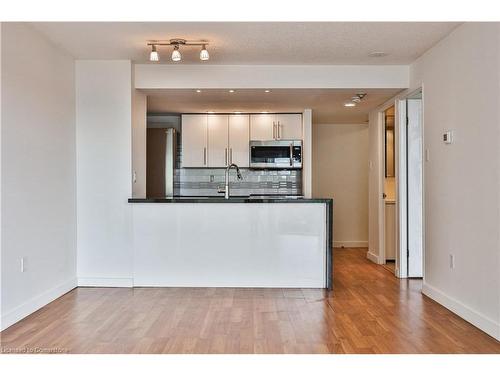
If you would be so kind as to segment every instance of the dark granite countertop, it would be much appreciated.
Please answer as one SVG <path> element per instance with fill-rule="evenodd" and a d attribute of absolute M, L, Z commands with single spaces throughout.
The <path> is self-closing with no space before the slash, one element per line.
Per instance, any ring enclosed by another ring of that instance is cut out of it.
<path fill-rule="evenodd" d="M 245 197 L 238 196 L 234 196 L 229 199 L 225 199 L 224 197 L 189 197 L 185 196 L 181 197 L 170 197 L 148 198 L 129 198 L 128 203 L 331 203 L 334 201 L 332 199 L 312 198 L 308 198 L 288 196 L 281 197 L 279 196 L 268 196 L 264 197 L 260 196 L 243 196 Z"/>

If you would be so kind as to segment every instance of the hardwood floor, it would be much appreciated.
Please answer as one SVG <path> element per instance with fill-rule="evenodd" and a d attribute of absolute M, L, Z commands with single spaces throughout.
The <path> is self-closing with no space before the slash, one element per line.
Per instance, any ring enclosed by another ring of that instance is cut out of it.
<path fill-rule="evenodd" d="M 394 275 L 395 273 L 395 261 L 387 261 L 385 265 L 384 263 L 382 266 L 383 267 Z"/>
<path fill-rule="evenodd" d="M 4 331 L 0 337 L 3 353 L 22 349 L 79 353 L 500 353 L 500 343 L 420 293 L 421 280 L 399 280 L 384 268 L 369 262 L 364 249 L 340 249 L 335 251 L 334 291 L 303 289 L 172 288 L 77 288 Z"/>

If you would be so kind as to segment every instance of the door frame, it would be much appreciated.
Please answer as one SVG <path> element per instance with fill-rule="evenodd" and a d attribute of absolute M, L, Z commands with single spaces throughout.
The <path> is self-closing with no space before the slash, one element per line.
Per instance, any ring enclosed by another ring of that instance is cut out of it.
<path fill-rule="evenodd" d="M 425 277 L 425 155 L 424 131 L 424 88 L 422 83 L 418 88 L 406 91 L 392 100 L 380 107 L 377 114 L 377 121 L 379 125 L 378 133 L 379 139 L 379 173 L 381 177 L 379 180 L 379 196 L 378 200 L 379 212 L 378 218 L 379 244 L 379 255 L 378 264 L 386 264 L 385 241 L 385 202 L 383 197 L 385 177 L 385 120 L 384 115 L 386 110 L 394 105 L 395 113 L 395 132 L 394 136 L 395 146 L 395 199 L 396 217 L 395 240 L 396 245 L 395 276 L 399 278 L 408 278 L 407 255 L 406 256 L 407 241 L 407 236 L 406 225 L 407 221 L 406 198 L 406 160 L 403 155 L 406 155 L 406 139 L 403 143 L 402 141 L 406 135 L 406 101 L 420 92 L 422 96 L 421 115 L 422 161 L 422 250 L 423 274 Z"/>
<path fill-rule="evenodd" d="M 408 221 L 407 200 L 407 162 L 406 158 L 407 146 L 406 136 L 407 131 L 406 127 L 407 117 L 407 101 L 413 98 L 419 93 L 421 97 L 420 130 L 421 144 L 421 171 L 422 185 L 421 210 L 422 214 L 421 223 L 422 247 L 422 277 L 425 272 L 425 176 L 425 157 L 424 153 L 425 149 L 424 140 L 424 91 L 423 86 L 410 91 L 400 98 L 396 100 L 397 105 L 396 138 L 396 166 L 397 170 L 396 177 L 396 209 L 397 213 L 396 224 L 397 242 L 396 270 L 397 268 L 396 276 L 400 278 L 408 278 L 408 259 L 407 250 L 408 230 L 407 225 Z"/>

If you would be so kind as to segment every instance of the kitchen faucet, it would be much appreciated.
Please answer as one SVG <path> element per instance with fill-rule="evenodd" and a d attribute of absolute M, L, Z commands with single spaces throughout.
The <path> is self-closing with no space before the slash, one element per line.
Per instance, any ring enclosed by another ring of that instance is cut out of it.
<path fill-rule="evenodd" d="M 236 170 L 238 180 L 242 180 L 243 178 L 240 172 L 239 168 L 236 164 L 232 163 L 233 164 L 228 165 L 225 172 L 225 188 L 223 189 L 219 188 L 218 191 L 220 193 L 224 193 L 225 195 L 225 199 L 229 199 L 230 197 L 229 175 L 230 170 L 233 166 Z"/>

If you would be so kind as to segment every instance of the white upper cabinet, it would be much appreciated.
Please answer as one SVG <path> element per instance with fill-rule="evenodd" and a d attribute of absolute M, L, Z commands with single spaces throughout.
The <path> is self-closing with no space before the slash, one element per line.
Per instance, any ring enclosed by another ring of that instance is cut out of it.
<path fill-rule="evenodd" d="M 229 163 L 234 163 L 240 167 L 249 167 L 249 129 L 250 115 L 229 115 Z"/>
<path fill-rule="evenodd" d="M 181 133 L 182 145 L 182 167 L 191 168 L 223 168 L 233 162 L 240 167 L 249 167 L 249 140 L 302 140 L 302 114 L 254 114 L 250 115 L 244 114 L 225 115 L 217 114 L 183 114 L 182 119 L 182 129 Z"/>
<path fill-rule="evenodd" d="M 208 168 L 227 167 L 229 159 L 228 134 L 228 127 L 229 115 L 224 115 L 215 114 L 213 115 L 208 115 Z"/>
<path fill-rule="evenodd" d="M 276 114 L 277 134 L 278 132 L 277 139 L 290 140 L 299 140 L 303 138 L 302 131 L 302 114 Z"/>
<path fill-rule="evenodd" d="M 298 140 L 302 139 L 302 114 L 256 114 L 250 116 L 250 140 Z"/>
<path fill-rule="evenodd" d="M 251 114 L 250 117 L 250 140 L 271 140 L 275 139 L 276 128 L 275 124 L 276 116 L 273 114 Z"/>
<path fill-rule="evenodd" d="M 187 114 L 182 116 L 182 132 L 181 136 L 182 142 L 182 167 L 208 167 L 207 132 L 207 115 L 193 115 Z"/>

